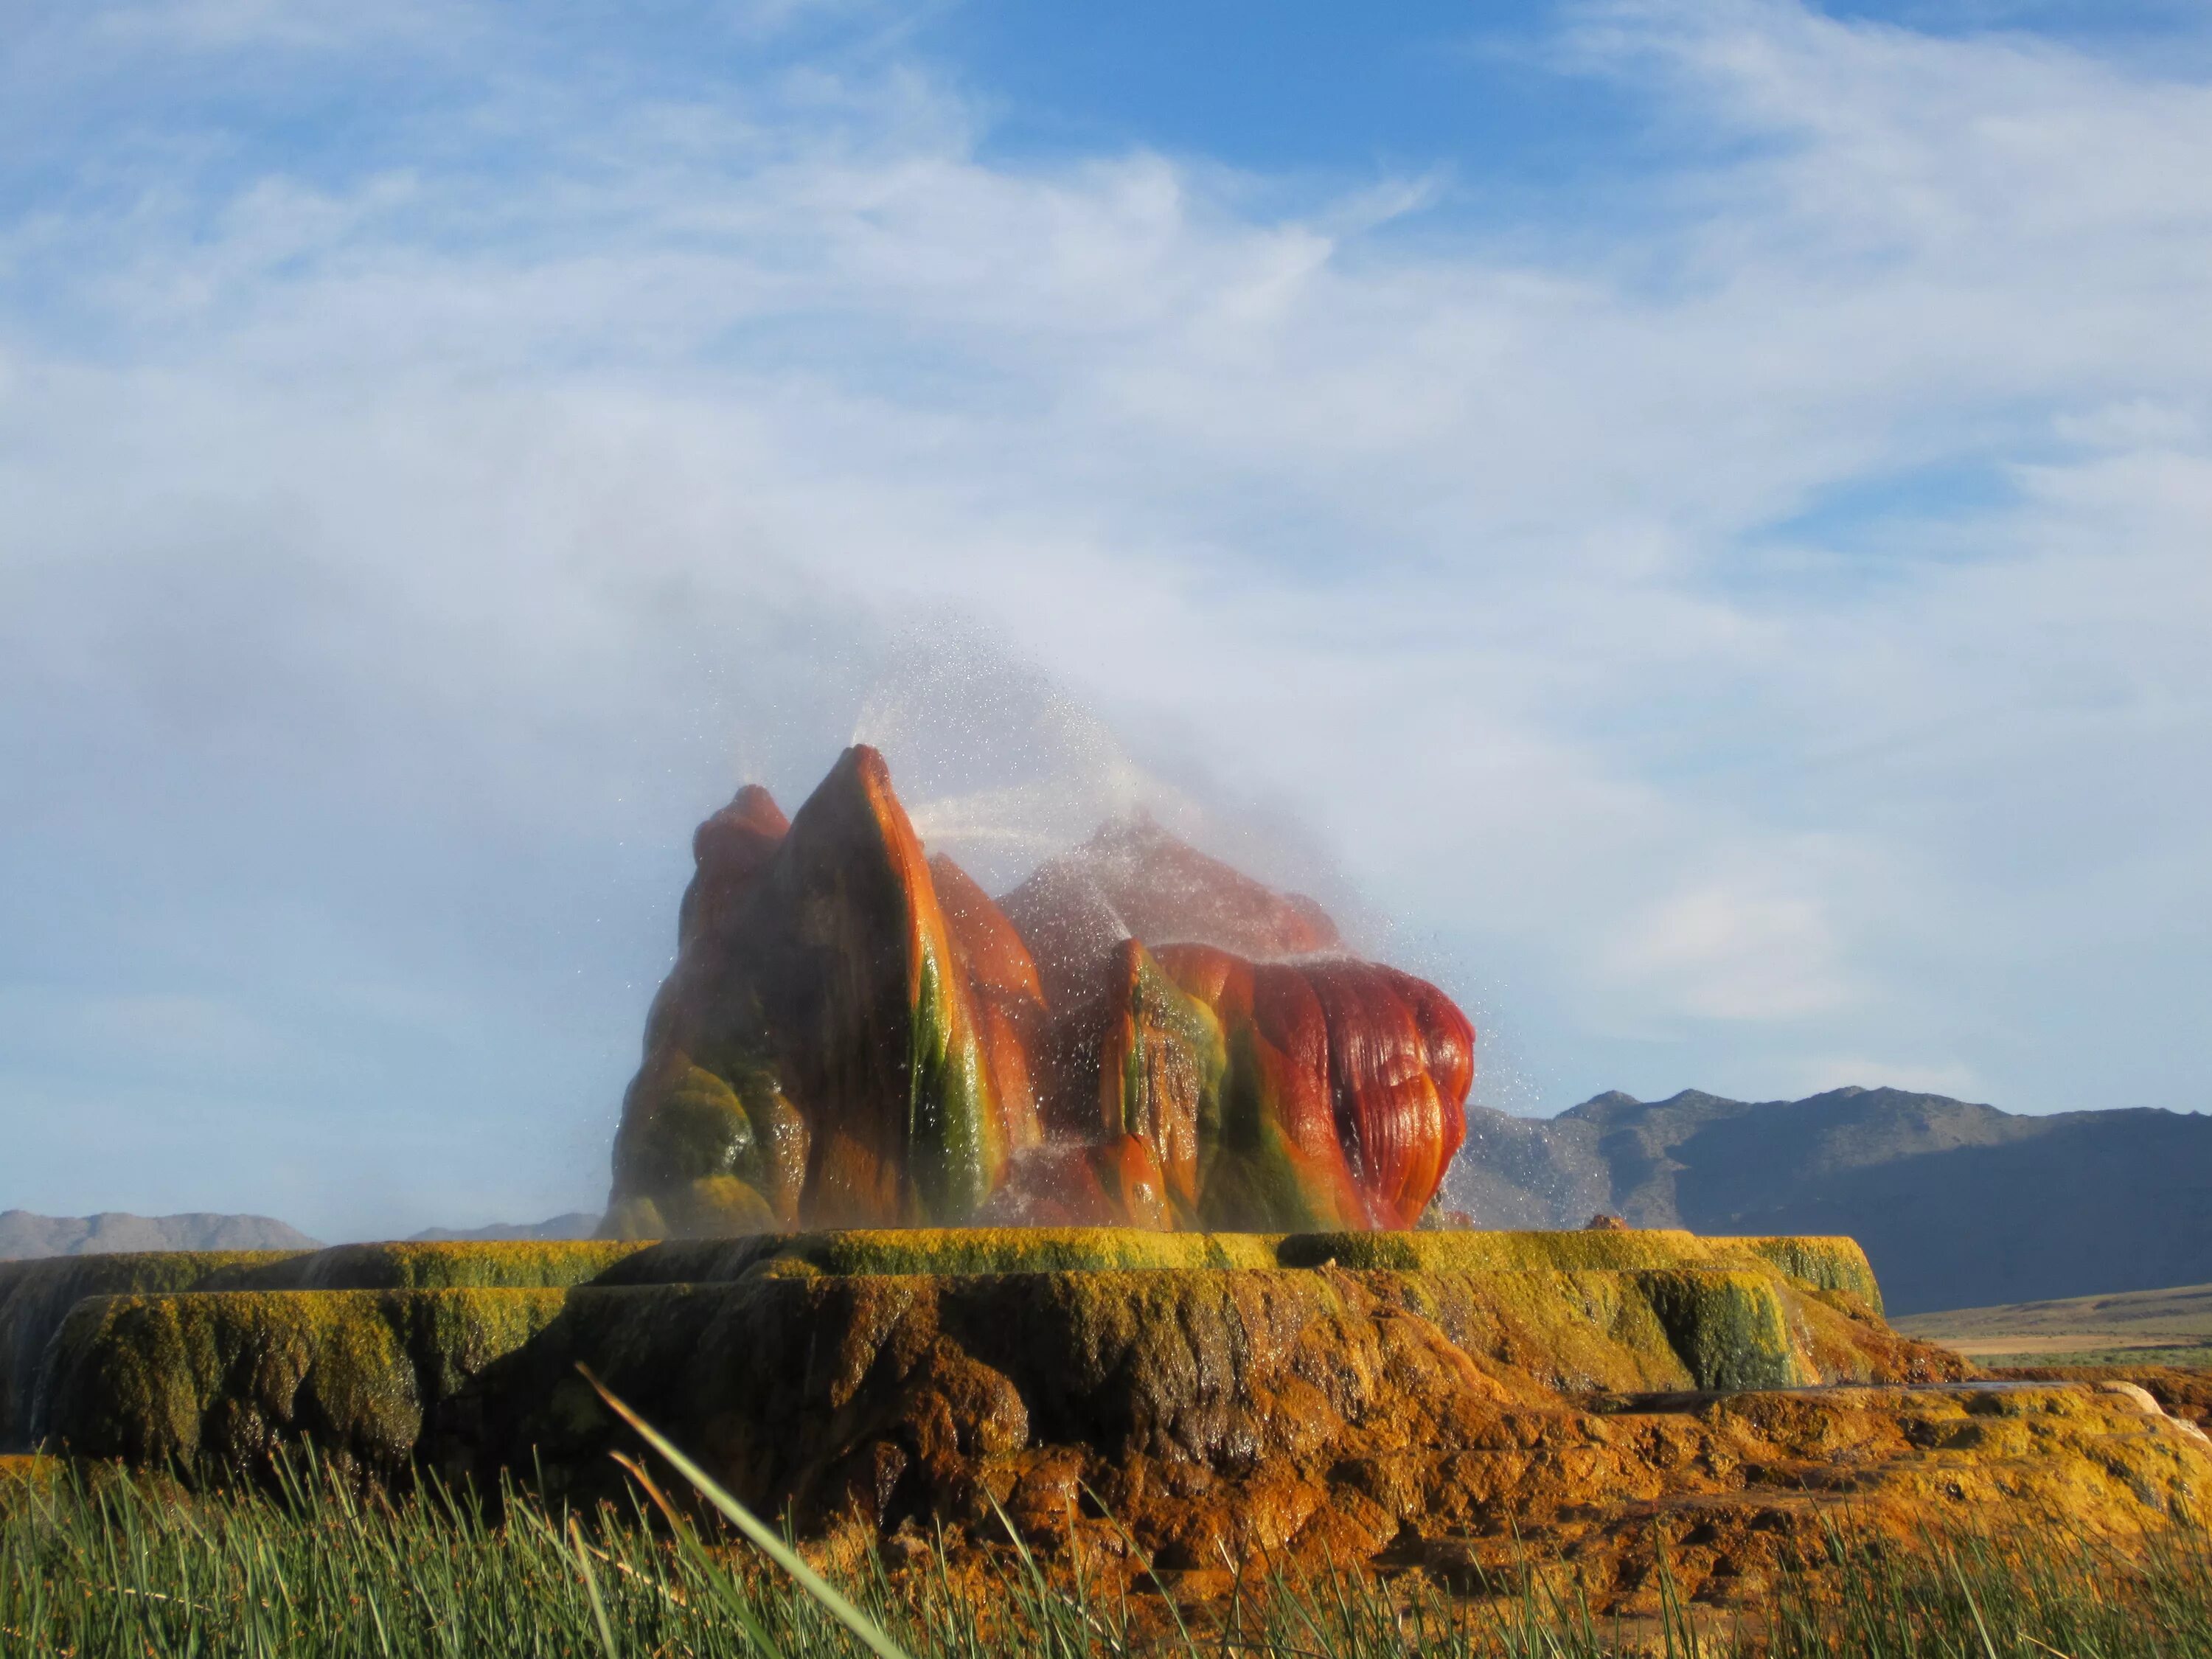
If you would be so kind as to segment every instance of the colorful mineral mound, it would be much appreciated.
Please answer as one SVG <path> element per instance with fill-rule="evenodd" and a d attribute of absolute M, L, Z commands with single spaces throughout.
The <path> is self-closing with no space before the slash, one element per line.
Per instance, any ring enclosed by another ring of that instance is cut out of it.
<path fill-rule="evenodd" d="M 788 822 L 764 790 L 750 786 L 695 835 L 696 873 L 680 909 L 678 959 L 655 1000 L 617 1139 L 607 1231 L 617 1237 L 710 1237 L 810 1226 L 907 1227 L 967 1223 L 1285 1231 L 1412 1227 L 1428 1206 L 1462 1137 L 1475 1035 L 1465 1016 L 1433 985 L 1339 953 L 1336 927 L 1312 901 L 1277 893 L 1144 821 L 1111 825 L 996 903 L 949 858 L 926 855 L 877 751 L 853 747 Z"/>

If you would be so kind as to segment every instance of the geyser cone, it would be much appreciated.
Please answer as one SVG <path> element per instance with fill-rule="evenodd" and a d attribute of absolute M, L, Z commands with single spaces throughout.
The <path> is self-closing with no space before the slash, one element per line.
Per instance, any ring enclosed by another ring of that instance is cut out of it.
<path fill-rule="evenodd" d="M 981 887 L 953 860 L 939 854 L 928 860 L 930 878 L 948 927 L 961 976 L 970 990 L 970 1005 L 980 1031 L 1009 1152 L 1019 1152 L 1042 1139 L 1042 1104 L 1036 1060 L 1047 1032 L 1048 1013 L 1037 971 L 1018 933 Z"/>
<path fill-rule="evenodd" d="M 1325 1011 L 1303 969 L 1293 964 L 1254 963 L 1208 945 L 1164 946 L 1160 964 L 1171 981 L 1212 1016 L 1221 1034 L 1227 1068 L 1220 1109 L 1206 1146 L 1204 1215 L 1209 1225 L 1227 1228 L 1310 1230 L 1362 1228 L 1370 1225 L 1370 1212 L 1340 1141 L 1330 1071 L 1331 1041 Z"/>
<path fill-rule="evenodd" d="M 1000 901 L 1000 908 L 1025 939 L 1054 1009 L 1068 1008 L 1093 994 L 1122 939 L 1133 937 L 1152 947 L 1179 942 L 1205 943 L 1254 959 L 1270 960 L 1336 949 L 1341 944 L 1336 926 L 1316 902 L 1302 896 L 1281 894 L 1182 842 L 1146 816 L 1109 823 L 1081 847 L 1042 865 L 1031 877 Z"/>
<path fill-rule="evenodd" d="M 679 912 L 679 940 L 685 942 L 702 933 L 726 939 L 738 914 L 790 828 L 788 821 L 765 787 L 750 783 L 740 789 L 729 805 L 701 823 L 692 838 L 696 872 Z"/>
<path fill-rule="evenodd" d="M 1339 1139 L 1369 1205 L 1370 1226 L 1397 1229 L 1414 1225 L 1438 1188 L 1465 1135 L 1464 1102 L 1472 1083 L 1475 1033 L 1466 1016 L 1434 986 L 1382 964 L 1346 961 L 1316 963 L 1303 969 L 1323 1007 L 1328 1035 L 1331 1089 Z"/>
<path fill-rule="evenodd" d="M 850 748 L 799 812 L 750 908 L 758 1003 L 787 1089 L 816 1129 L 808 1194 L 812 1215 L 824 1224 L 890 1225 L 964 1219 L 995 1187 L 1008 1150 L 991 1085 L 987 1049 L 922 848 L 894 793 L 884 761 L 872 748 Z"/>
<path fill-rule="evenodd" d="M 608 1230 L 625 1235 L 748 1231 L 795 1220 L 805 1178 L 806 1129 L 804 1121 L 757 1060 L 757 1020 L 732 1018 L 748 997 L 750 968 L 744 921 L 755 890 L 788 831 L 789 823 L 766 789 L 749 784 L 694 833 L 695 873 L 680 904 L 678 960 L 657 994 L 648 1015 L 641 1067 L 627 1091 L 616 1143 Z"/>
<path fill-rule="evenodd" d="M 1473 1028 L 1437 988 L 1383 966 L 1318 953 L 1337 945 L 1336 929 L 1310 902 L 1274 892 L 1143 821 L 1112 824 L 996 905 L 955 862 L 927 855 L 874 750 L 850 748 L 788 823 L 764 791 L 750 787 L 700 828 L 681 920 L 679 959 L 653 1004 L 643 1062 L 625 1100 L 607 1230 L 620 1236 L 703 1235 L 794 1226 L 897 1227 L 988 1220 L 1284 1231 L 1410 1226 L 1422 1215 L 1461 1143 L 1473 1061 Z"/>
<path fill-rule="evenodd" d="M 645 1063 L 626 1104 L 611 1225 L 622 1231 L 741 1231 L 741 1222 L 891 1226 L 965 1220 L 997 1187 L 1011 1150 L 1036 1139 L 1036 1108 L 1021 1030 L 1024 1002 L 1041 1013 L 1034 973 L 1014 933 L 957 870 L 963 923 L 957 929 L 939 902 L 927 860 L 876 750 L 848 749 L 750 876 L 726 919 L 717 904 L 689 905 L 680 960 L 656 1004 Z M 760 1115 L 784 1107 L 797 1114 L 806 1157 L 796 1214 L 784 1214 L 763 1189 Z M 762 836 L 713 830 L 733 807 L 702 828 L 694 890 L 720 897 L 735 879 L 723 866 L 757 856 Z M 732 1181 L 757 1190 L 761 1206 L 725 1185 Z M 717 925 L 690 925 L 694 909 Z M 748 821 L 766 821 L 756 803 Z"/>
<path fill-rule="evenodd" d="M 1117 947 L 1104 990 L 1099 1058 L 1100 1131 L 1108 1140 L 1132 1137 L 1148 1149 L 1162 1174 L 1170 1203 L 1184 1224 L 1195 1224 L 1200 1213 L 1202 1157 L 1220 1143 L 1222 1090 L 1229 1063 L 1221 1024 L 1206 1005 L 1185 993 L 1139 941 L 1131 938 Z"/>

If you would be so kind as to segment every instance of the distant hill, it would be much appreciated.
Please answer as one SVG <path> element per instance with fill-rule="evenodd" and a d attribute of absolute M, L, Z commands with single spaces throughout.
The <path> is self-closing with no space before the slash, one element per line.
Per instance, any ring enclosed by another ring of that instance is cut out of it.
<path fill-rule="evenodd" d="M 1640 1226 L 1680 1226 L 1708 1233 L 1844 1232 L 1866 1248 L 1893 1314 L 2151 1289 L 2212 1279 L 2212 1117 L 2148 1109 L 2025 1116 L 1942 1097 L 1887 1089 L 1844 1088 L 1797 1101 L 1746 1103 L 1691 1091 L 1651 1103 L 1614 1091 L 1546 1121 L 1470 1109 L 1468 1144 L 1447 1185 L 1445 1200 L 1485 1226 L 1571 1226 L 1604 1210 Z"/>
<path fill-rule="evenodd" d="M 125 1212 L 104 1212 L 87 1218 L 56 1218 L 19 1210 L 0 1211 L 0 1260 L 151 1250 L 305 1250 L 320 1248 L 319 1242 L 276 1219 L 262 1216 L 191 1213 L 149 1218 Z"/>
<path fill-rule="evenodd" d="M 533 1240 L 575 1240 L 593 1238 L 602 1218 L 597 1212 L 569 1212 L 533 1224 L 495 1224 L 471 1230 L 427 1229 L 410 1236 L 410 1242 Z"/>
<path fill-rule="evenodd" d="M 1908 1334 L 1943 1343 L 1978 1361 L 2021 1364 L 2113 1363 L 2128 1358 L 2142 1362 L 2201 1364 L 2212 1358 L 2212 1284 L 1922 1314 L 1899 1321 Z"/>
<path fill-rule="evenodd" d="M 1470 1108 L 1468 1145 L 1449 1177 L 1443 1200 L 1486 1227 L 1575 1227 L 1603 1211 L 1644 1227 L 1685 1227 L 1704 1233 L 1844 1233 L 1857 1238 L 1870 1257 L 1893 1316 L 2087 1297 L 2212 1282 L 2212 1116 L 2144 1109 L 2025 1116 L 1942 1097 L 1889 1089 L 1843 1088 L 1797 1101 L 1741 1102 L 1690 1090 L 1657 1103 L 1607 1092 L 1547 1121 Z M 316 1241 L 270 1218 L 199 1214 L 147 1218 L 118 1213 L 63 1219 L 12 1211 L 0 1212 L 0 1259 L 141 1249 L 317 1248 Z M 588 1238 L 599 1218 L 574 1212 L 538 1223 L 423 1231 L 416 1239 Z"/>

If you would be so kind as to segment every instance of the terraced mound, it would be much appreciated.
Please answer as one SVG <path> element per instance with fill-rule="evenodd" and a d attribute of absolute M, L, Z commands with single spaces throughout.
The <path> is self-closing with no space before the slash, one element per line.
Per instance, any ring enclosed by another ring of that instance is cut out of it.
<path fill-rule="evenodd" d="M 1929 1512 L 2042 1505 L 2092 1529 L 2138 1533 L 2212 1492 L 2212 1449 L 2137 1390 L 1974 1381 L 1958 1357 L 1891 1331 L 1863 1255 L 1846 1239 L 1703 1239 L 1677 1232 L 1221 1234 L 1071 1229 L 814 1233 L 668 1243 L 419 1243 L 255 1257 L 161 1255 L 0 1266 L 0 1444 L 196 1469 L 264 1466 L 281 1446 L 309 1438 L 370 1479 L 404 1485 L 427 1465 L 452 1480 L 542 1479 L 550 1495 L 587 1500 L 620 1489 L 608 1451 L 636 1449 L 576 1372 L 585 1364 L 748 1500 L 835 1549 L 874 1540 L 1002 1537 L 1002 1515 L 1036 1540 L 1205 1578 L 1260 1548 L 1303 1559 L 1413 1563 L 1465 1575 L 1501 1571 L 1522 1550 L 1578 1561 L 1626 1595 L 1641 1584 L 1654 1515 L 1692 1517 L 1682 1571 L 1713 1596 L 1749 1587 L 1843 1504 L 1902 1528 Z"/>

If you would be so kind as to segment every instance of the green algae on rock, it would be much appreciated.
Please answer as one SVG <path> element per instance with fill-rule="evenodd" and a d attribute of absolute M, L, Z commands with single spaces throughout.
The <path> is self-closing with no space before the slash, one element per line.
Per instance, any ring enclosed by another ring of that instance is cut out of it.
<path fill-rule="evenodd" d="M 94 1297 L 76 1305 L 54 1339 L 37 1434 L 82 1456 L 119 1458 L 135 1465 L 257 1470 L 280 1445 L 310 1441 L 340 1464 L 387 1480 L 405 1480 L 420 1447 L 427 1416 L 493 1359 L 519 1348 L 555 1321 L 568 1292 L 558 1289 L 446 1289 L 402 1291 L 240 1291 Z"/>
<path fill-rule="evenodd" d="M 575 1369 L 586 1364 L 750 1503 L 840 1550 L 911 1523 L 985 1541 L 1003 1512 L 1042 1547 L 1100 1533 L 1102 1504 L 1146 1560 L 1194 1571 L 1259 1547 L 1314 1566 L 1380 1559 L 1454 1570 L 1536 1541 L 1601 1565 L 1629 1559 L 1652 1515 L 1681 1511 L 1744 1562 L 1816 1542 L 1836 1504 L 1858 1505 L 1898 1531 L 2008 1493 L 2051 1504 L 2072 1523 L 2125 1537 L 2212 1494 L 2212 1449 L 2148 1401 L 2075 1386 L 2037 1392 L 1974 1382 L 1957 1357 L 1889 1330 L 1863 1255 L 1849 1240 L 1705 1239 L 1670 1232 L 1240 1234 L 1069 1228 L 854 1231 L 653 1243 L 352 1246 L 302 1257 L 110 1264 L 88 1275 L 0 1273 L 0 1307 L 52 1312 L 77 1287 L 37 1367 L 38 1434 L 55 1451 L 175 1467 L 187 1480 L 264 1470 L 281 1449 L 310 1440 L 363 1480 L 402 1486 L 424 1468 L 489 1495 L 517 1477 L 579 1502 L 613 1494 L 622 1477 L 605 1453 L 635 1448 Z"/>
<path fill-rule="evenodd" d="M 89 1297 L 117 1293 L 183 1291 L 219 1283 L 240 1284 L 251 1273 L 300 1258 L 286 1252 L 136 1252 L 82 1255 L 0 1262 L 0 1451 L 29 1447 L 35 1398 L 51 1343 L 73 1307 Z"/>
<path fill-rule="evenodd" d="M 2039 1404 L 1960 1380 L 1965 1366 L 1771 1267 L 1134 1267 L 956 1273 L 825 1270 L 831 1252 L 805 1246 L 714 1284 L 597 1285 L 574 1291 L 561 1320 L 462 1392 L 480 1468 L 512 1468 L 527 1448 L 557 1495 L 584 1503 L 614 1492 L 617 1474 L 603 1454 L 629 1440 L 574 1368 L 581 1361 L 744 1498 L 817 1538 L 872 1538 L 910 1524 L 988 1540 L 1006 1514 L 1040 1547 L 1112 1527 L 1159 1566 L 1206 1569 L 1262 1548 L 1312 1566 L 1474 1550 L 1503 1569 L 1514 1548 L 1562 1544 L 1597 1559 L 1627 1549 L 1654 1514 L 1679 1508 L 1751 1559 L 1818 1543 L 1824 1518 L 1863 1504 L 1899 1530 L 2008 1491 L 2033 1494 L 2093 1528 L 2137 1533 L 2212 1492 L 2212 1461 L 2186 1428 L 2081 1389 Z"/>
<path fill-rule="evenodd" d="M 552 1288 L 586 1283 L 643 1247 L 637 1242 L 595 1240 L 471 1240 L 467 1241 L 410 1241 L 340 1245 L 256 1267 L 211 1288 L 281 1291 L 345 1291 L 471 1288 Z"/>
<path fill-rule="evenodd" d="M 74 1259 L 0 1267 L 0 1333 L 8 1341 L 3 1433 L 19 1446 L 89 1417 L 36 1417 L 40 1374 L 58 1375 L 53 1342 L 74 1306 L 119 1292 L 156 1304 L 196 1291 L 242 1299 L 193 1305 L 189 1324 L 204 1343 L 134 1355 L 131 1343 L 167 1343 L 155 1313 L 102 1340 L 120 1369 L 112 1381 L 79 1368 L 70 1374 L 84 1412 L 109 1411 L 113 1425 L 149 1412 L 161 1419 L 137 1431 L 103 1428 L 96 1444 L 195 1445 L 161 1401 L 199 1400 L 218 1383 L 204 1340 L 223 1346 L 222 1377 L 261 1341 L 287 1354 L 363 1329 L 365 1303 L 289 1303 L 289 1295 L 728 1285 L 789 1277 L 969 1279 L 1060 1275 L 1086 1283 L 1096 1275 L 1320 1270 L 1351 1274 L 1480 1358 L 1556 1389 L 1650 1389 L 1904 1375 L 1893 1338 L 1862 1301 L 1824 1286 L 1872 1282 L 1850 1241 L 1794 1240 L 1784 1255 L 1809 1276 L 1796 1279 L 1776 1266 L 1770 1241 L 1707 1240 L 1662 1233 L 1165 1233 L 1132 1228 L 834 1231 L 693 1242 L 472 1242 L 350 1245 L 298 1255 L 160 1255 Z M 409 1364 L 419 1367 L 437 1346 L 435 1322 L 413 1329 Z M 456 1379 L 487 1357 L 472 1337 L 458 1344 Z M 279 1438 L 293 1419 L 254 1408 Z M 155 1372 L 167 1376 L 157 1391 L 131 1391 Z M 339 1341 L 332 1362 L 359 1349 Z M 489 1310 L 496 1300 L 453 1304 Z M 323 1322 L 298 1323 L 315 1306 Z"/>
<path fill-rule="evenodd" d="M 648 1417 L 710 1448 L 748 1501 L 811 1509 L 846 1491 L 854 1437 L 890 1433 L 911 1409 L 939 1419 L 912 1392 L 939 1376 L 961 1379 L 953 1393 L 1048 1444 L 1080 1445 L 1108 1458 L 1139 1452 L 1204 1463 L 1267 1459 L 1286 1434 L 1300 1446 L 1386 1411 L 1445 1410 L 1455 1397 L 1482 1404 L 1556 1402 L 1564 1386 L 1637 1393 L 1822 1381 L 1814 1358 L 1789 1340 L 1802 1303 L 1772 1273 L 1547 1271 L 1423 1273 L 1387 1270 L 1139 1267 L 980 1273 L 772 1271 L 787 1259 L 763 1255 L 745 1276 L 717 1284 L 602 1285 L 580 1289 L 542 1341 L 477 1386 L 495 1397 L 477 1415 L 515 1425 L 503 1461 L 556 1439 L 549 1469 L 589 1485 L 619 1429 L 563 1380 L 582 1361 Z M 1860 1368 L 1901 1382 L 1943 1362 L 1899 1352 L 1872 1330 Z M 965 1423 L 954 1402 L 941 1408 L 954 1444 L 999 1430 Z M 1386 1386 L 1390 1364 L 1413 1367 L 1402 1388 Z"/>
<path fill-rule="evenodd" d="M 164 1296 L 191 1291 L 392 1291 L 448 1288 L 553 1288 L 590 1281 L 641 1246 L 633 1243 L 581 1241 L 456 1241 L 343 1245 L 312 1252 L 167 1252 L 125 1253 L 0 1263 L 0 1450 L 29 1448 L 38 1437 L 40 1380 L 50 1369 L 52 1344 L 73 1309 L 92 1297 L 116 1295 Z"/>
<path fill-rule="evenodd" d="M 641 1252 L 604 1276 L 601 1284 L 729 1281 L 757 1270 L 810 1270 L 840 1275 L 966 1275 L 1125 1269 L 1197 1271 L 1233 1267 L 1263 1268 L 1279 1266 L 1274 1239 L 1260 1234 L 1167 1233 L 1137 1228 L 1006 1228 L 823 1231 L 726 1241 L 671 1241 Z"/>

